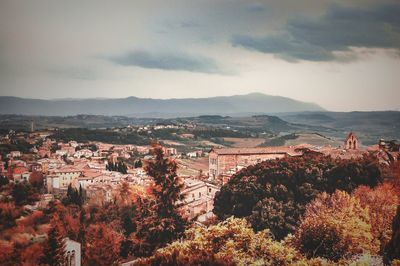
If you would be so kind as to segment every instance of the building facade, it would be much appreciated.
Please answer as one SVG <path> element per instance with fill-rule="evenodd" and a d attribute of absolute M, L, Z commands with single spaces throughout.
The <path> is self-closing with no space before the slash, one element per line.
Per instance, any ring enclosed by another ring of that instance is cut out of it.
<path fill-rule="evenodd" d="M 230 174 L 250 165 L 256 164 L 266 160 L 278 159 L 290 156 L 301 156 L 302 152 L 298 151 L 294 148 L 290 147 L 259 147 L 255 148 L 230 148 L 212 149 L 209 153 L 209 176 L 212 180 L 219 176 Z"/>
<path fill-rule="evenodd" d="M 357 136 L 352 132 L 350 132 L 346 139 L 344 145 L 345 143 L 345 149 L 348 150 L 358 150 L 359 146 L 359 141 Z"/>

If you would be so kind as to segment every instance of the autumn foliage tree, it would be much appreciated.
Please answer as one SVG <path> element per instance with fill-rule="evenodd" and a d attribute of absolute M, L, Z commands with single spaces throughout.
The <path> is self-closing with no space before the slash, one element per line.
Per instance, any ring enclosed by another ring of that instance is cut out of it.
<path fill-rule="evenodd" d="M 309 258 L 316 257 L 322 257 L 333 261 L 337 261 L 342 258 L 346 258 L 356 254 L 361 254 L 366 253 L 374 255 L 378 253 L 379 247 L 379 242 L 373 238 L 368 209 L 362 207 L 358 198 L 350 196 L 347 192 L 337 191 L 331 195 L 324 192 L 320 194 L 308 205 L 300 226 L 295 235 L 295 245 L 303 254 Z"/>
<path fill-rule="evenodd" d="M 180 266 L 193 265 L 327 265 L 322 259 L 308 260 L 303 257 L 293 248 L 285 245 L 272 239 L 269 230 L 265 230 L 255 233 L 245 219 L 239 219 L 231 217 L 221 223 L 206 228 L 196 227 L 186 230 L 183 241 L 176 241 L 163 248 L 158 250 L 149 258 L 136 260 L 132 265 L 176 265 Z"/>
<path fill-rule="evenodd" d="M 370 188 L 366 186 L 359 186 L 352 194 L 359 199 L 361 206 L 368 209 L 370 220 L 371 228 L 374 239 L 380 242 L 380 254 L 382 255 L 385 247 L 392 235 L 392 222 L 396 212 L 397 206 L 399 203 L 399 199 L 396 193 L 396 190 L 392 184 L 386 182 L 374 188 Z"/>
<path fill-rule="evenodd" d="M 140 239 L 140 243 L 144 248 L 139 252 L 143 255 L 149 255 L 154 249 L 162 246 L 170 242 L 178 237 L 184 231 L 186 222 L 181 216 L 179 208 L 176 203 L 183 198 L 181 191 L 183 187 L 183 183 L 177 175 L 177 166 L 176 162 L 168 158 L 164 158 L 163 150 L 156 145 L 153 150 L 155 160 L 149 161 L 145 169 L 148 175 L 153 178 L 154 184 L 151 188 L 151 193 L 154 199 L 146 200 L 141 203 L 142 222 L 139 226 L 136 238 Z"/>
<path fill-rule="evenodd" d="M 122 240 L 122 236 L 104 224 L 93 224 L 95 225 L 90 225 L 86 233 L 86 238 L 85 257 L 84 261 L 86 265 L 106 266 L 118 264 L 119 257 L 120 245 Z"/>

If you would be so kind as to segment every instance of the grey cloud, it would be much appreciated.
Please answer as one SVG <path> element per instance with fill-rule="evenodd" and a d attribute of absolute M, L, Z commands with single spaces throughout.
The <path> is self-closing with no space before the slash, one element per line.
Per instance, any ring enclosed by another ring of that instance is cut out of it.
<path fill-rule="evenodd" d="M 135 52 L 128 53 L 121 56 L 110 58 L 111 61 L 117 64 L 125 66 L 136 66 L 144 68 L 154 69 L 169 70 L 178 70 L 194 72 L 211 73 L 221 73 L 216 63 L 212 59 L 204 57 L 195 57 L 190 55 L 178 54 L 154 54 L 144 51 L 133 51 Z"/>
<path fill-rule="evenodd" d="M 258 12 L 263 11 L 265 10 L 265 6 L 262 4 L 258 2 L 254 2 L 256 3 L 252 3 L 247 6 L 247 10 L 251 12 Z"/>
<path fill-rule="evenodd" d="M 324 16 L 317 18 L 298 18 L 289 20 L 282 33 L 263 37 L 254 37 L 245 35 L 235 36 L 231 39 L 234 46 L 240 46 L 265 53 L 270 53 L 275 54 L 285 59 L 290 60 L 328 61 L 341 59 L 334 52 L 350 51 L 350 47 L 385 48 L 389 48 L 400 50 L 400 4 L 392 4 L 394 5 L 376 6 L 368 9 L 354 8 L 347 8 L 336 6 L 330 8 Z"/>

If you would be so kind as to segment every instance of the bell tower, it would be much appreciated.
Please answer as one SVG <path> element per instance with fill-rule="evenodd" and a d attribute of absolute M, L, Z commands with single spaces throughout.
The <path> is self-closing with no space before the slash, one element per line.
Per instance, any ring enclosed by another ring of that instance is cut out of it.
<path fill-rule="evenodd" d="M 345 143 L 345 149 L 350 150 L 358 150 L 359 146 L 359 144 L 358 137 L 352 132 L 350 132 L 346 139 L 344 145 Z"/>

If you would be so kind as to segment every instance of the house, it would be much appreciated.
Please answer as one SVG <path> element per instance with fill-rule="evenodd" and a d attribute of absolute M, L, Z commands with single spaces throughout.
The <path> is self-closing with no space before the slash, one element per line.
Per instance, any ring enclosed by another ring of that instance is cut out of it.
<path fill-rule="evenodd" d="M 92 204 L 101 205 L 102 205 L 107 202 L 111 202 L 114 198 L 114 187 L 108 184 L 95 184 L 89 186 L 85 189 L 87 198 Z"/>
<path fill-rule="evenodd" d="M 178 154 L 177 153 L 177 152 L 176 148 L 169 147 L 171 148 L 162 147 L 163 152 L 166 156 L 170 156 Z"/>
<path fill-rule="evenodd" d="M 186 156 L 190 158 L 194 158 L 198 157 L 197 154 L 198 156 L 197 152 L 189 152 L 185 154 L 187 155 Z"/>
<path fill-rule="evenodd" d="M 93 152 L 91 150 L 87 149 L 83 149 L 79 150 L 74 153 L 74 157 L 77 158 L 86 157 L 84 158 L 89 158 L 93 156 Z"/>
<path fill-rule="evenodd" d="M 9 155 L 9 157 L 14 158 L 21 157 L 21 152 L 19 151 L 11 151 Z"/>
<path fill-rule="evenodd" d="M 268 147 L 246 148 L 219 148 L 221 149 L 213 148 L 209 153 L 209 175 L 211 179 L 215 179 L 215 178 L 228 173 L 232 172 L 232 170 L 238 170 L 241 168 L 246 167 L 250 165 L 256 164 L 266 160 L 278 159 L 286 157 L 301 156 L 303 153 L 299 150 L 293 147 L 288 147 L 280 146 L 278 147 Z"/>
<path fill-rule="evenodd" d="M 186 196 L 185 197 L 182 202 L 183 208 L 185 210 L 185 214 L 190 220 L 200 215 L 207 213 L 212 212 L 214 205 L 214 199 L 216 192 L 220 190 L 218 186 L 212 183 L 190 178 L 188 178 L 183 181 L 185 186 L 181 193 Z"/>
<path fill-rule="evenodd" d="M 53 193 L 59 191 L 57 190 L 66 189 L 72 182 L 83 174 L 83 170 L 78 169 L 73 167 L 64 167 L 54 171 L 54 173 L 50 175 L 47 175 L 45 181 L 46 179 L 45 184 L 49 193 Z"/>

